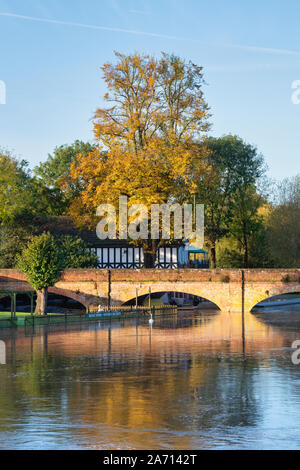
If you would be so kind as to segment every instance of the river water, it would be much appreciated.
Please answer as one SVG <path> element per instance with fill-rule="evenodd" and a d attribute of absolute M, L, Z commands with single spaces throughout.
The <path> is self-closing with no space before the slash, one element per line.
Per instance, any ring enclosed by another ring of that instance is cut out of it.
<path fill-rule="evenodd" d="M 210 311 L 200 313 L 190 312 L 172 317 L 156 318 L 151 329 L 147 320 L 128 320 L 122 323 L 99 323 L 62 327 L 43 327 L 32 330 L 0 330 L 0 339 L 5 341 L 7 352 L 6 365 L 0 365 L 0 449 L 275 449 L 300 449 L 300 365 L 294 365 L 291 360 L 293 340 L 300 339 L 300 308 L 295 306 L 265 314 L 245 315 L 244 335 L 241 313 L 228 314 Z"/>

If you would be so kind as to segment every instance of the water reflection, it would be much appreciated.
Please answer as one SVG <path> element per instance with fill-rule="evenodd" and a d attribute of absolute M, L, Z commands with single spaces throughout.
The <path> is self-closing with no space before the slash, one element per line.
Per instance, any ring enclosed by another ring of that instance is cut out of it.
<path fill-rule="evenodd" d="M 246 315 L 244 325 L 241 313 L 227 314 L 214 312 L 198 314 L 191 312 L 174 317 L 156 318 L 152 327 L 143 319 L 111 324 L 103 323 L 62 327 L 45 327 L 29 331 L 1 332 L 0 339 L 5 339 L 7 346 L 7 365 L 0 367 L 0 448 L 123 448 L 171 448 L 176 449 L 217 448 L 300 448 L 300 427 L 297 423 L 300 410 L 299 387 L 300 383 L 299 366 L 291 365 L 291 342 L 299 336 L 297 329 L 274 326 L 253 315 Z"/>

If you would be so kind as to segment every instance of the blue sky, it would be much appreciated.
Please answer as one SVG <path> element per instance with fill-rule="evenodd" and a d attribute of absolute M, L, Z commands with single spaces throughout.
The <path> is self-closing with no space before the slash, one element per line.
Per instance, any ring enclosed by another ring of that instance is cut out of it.
<path fill-rule="evenodd" d="M 228 133 L 237 134 L 257 147 L 265 156 L 271 177 L 278 179 L 300 173 L 299 129 L 300 119 L 300 105 L 291 104 L 292 82 L 300 79 L 300 54 L 299 31 L 300 1 L 256 0 L 245 2 L 238 0 L 108 0 L 0 0 L 0 78 L 6 85 L 6 105 L 0 105 L 0 146 L 13 150 L 19 156 L 28 160 L 32 167 L 47 158 L 56 145 L 70 143 L 77 139 L 92 140 L 92 116 L 96 108 L 101 105 L 105 87 L 101 77 L 100 66 L 105 62 L 114 60 L 113 50 L 128 53 L 137 51 L 157 55 L 162 51 L 174 53 L 203 66 L 206 81 L 205 94 L 212 113 L 212 134 L 218 136 Z"/>

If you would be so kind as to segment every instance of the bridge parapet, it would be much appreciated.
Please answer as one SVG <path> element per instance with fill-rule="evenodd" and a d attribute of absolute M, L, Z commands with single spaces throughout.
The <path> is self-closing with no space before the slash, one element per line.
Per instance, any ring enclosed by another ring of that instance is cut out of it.
<path fill-rule="evenodd" d="M 300 269 L 244 269 L 245 277 L 245 282 L 281 282 L 285 283 L 294 282 L 300 282 Z"/>

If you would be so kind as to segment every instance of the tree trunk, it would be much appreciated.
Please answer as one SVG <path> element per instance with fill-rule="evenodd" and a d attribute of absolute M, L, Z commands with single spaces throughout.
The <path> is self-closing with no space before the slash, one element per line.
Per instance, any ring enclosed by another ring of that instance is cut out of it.
<path fill-rule="evenodd" d="M 151 252 L 145 252 L 144 250 L 144 268 L 150 269 L 155 267 L 156 255 Z"/>
<path fill-rule="evenodd" d="M 143 244 L 144 260 L 144 268 L 151 269 L 151 268 L 155 268 L 156 256 L 157 251 L 159 244 L 158 240 L 148 240 Z"/>
<path fill-rule="evenodd" d="M 38 290 L 37 292 L 36 290 L 37 296 L 36 301 L 35 312 L 33 313 L 38 314 L 39 314 L 40 310 L 40 303 L 41 297 Z"/>
<path fill-rule="evenodd" d="M 244 256 L 244 268 L 248 268 L 248 243 L 247 236 L 244 232 L 243 238 L 243 242 Z"/>
<path fill-rule="evenodd" d="M 47 308 L 48 292 L 48 288 L 46 287 L 39 290 L 37 290 L 37 297 L 35 313 L 39 315 L 47 315 Z"/>
<path fill-rule="evenodd" d="M 216 249 L 215 242 L 213 242 L 211 246 L 211 260 L 210 267 L 213 269 L 217 268 L 216 267 Z"/>

